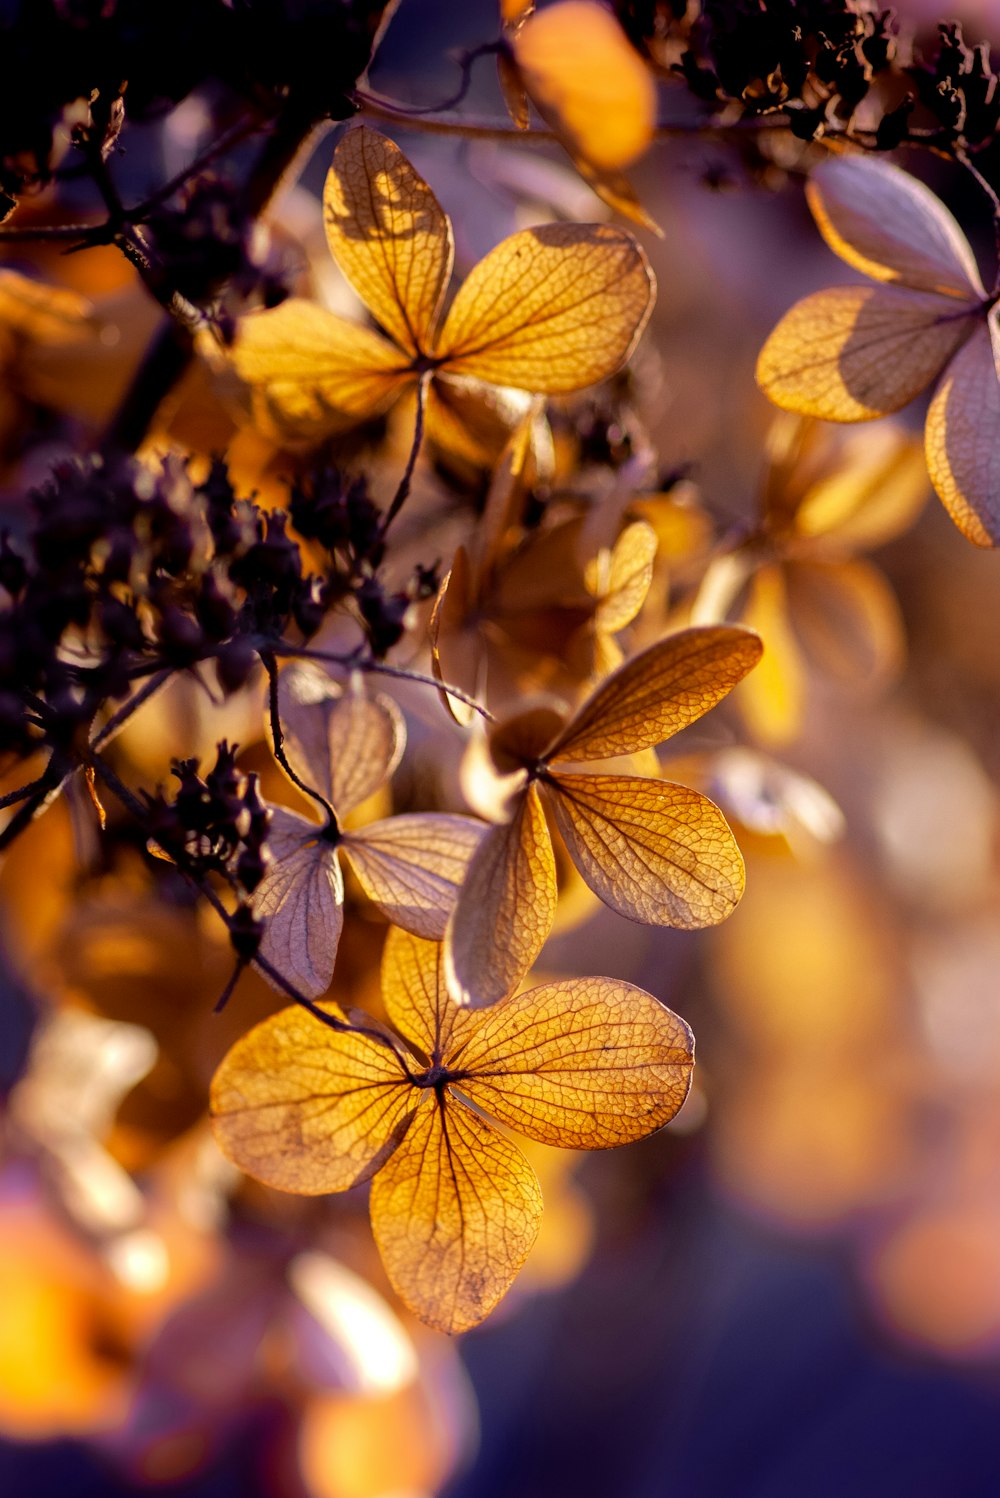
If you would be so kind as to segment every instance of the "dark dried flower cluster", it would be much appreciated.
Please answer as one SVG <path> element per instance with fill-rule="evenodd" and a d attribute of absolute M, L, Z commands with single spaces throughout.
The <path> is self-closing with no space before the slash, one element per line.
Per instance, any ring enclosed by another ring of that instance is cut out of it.
<path fill-rule="evenodd" d="M 960 22 L 941 26 L 941 46 L 933 66 L 912 69 L 921 101 L 944 130 L 958 142 L 975 146 L 992 139 L 1000 122 L 1000 81 L 991 66 L 988 44 L 984 43 L 972 48 L 965 42 Z"/>
<path fill-rule="evenodd" d="M 0 10 L 0 48 L 6 84 L 0 96 L 0 193 L 0 218 L 20 195 L 47 182 L 56 170 L 73 167 L 73 147 L 109 153 L 125 118 L 145 121 L 204 85 L 225 85 L 236 109 L 250 107 L 262 123 L 283 115 L 290 97 L 308 124 L 326 117 L 343 118 L 353 112 L 347 94 L 366 65 L 386 0 L 179 0 L 15 0 Z"/>
<path fill-rule="evenodd" d="M 384 552 L 381 517 L 361 479 L 350 482 L 324 466 L 293 489 L 290 516 L 300 535 L 329 553 L 322 577 L 305 570 L 300 544 L 289 534 L 289 512 L 263 509 L 236 497 L 225 463 L 216 461 L 204 483 L 194 483 L 185 464 L 168 461 L 155 470 L 123 457 L 113 462 L 94 457 L 60 464 L 48 484 L 32 495 L 36 520 L 24 540 L 0 542 L 0 583 L 10 602 L 0 613 L 0 748 L 23 755 L 43 744 L 66 751 L 109 702 L 125 697 L 134 683 L 160 670 L 182 670 L 212 659 L 224 692 L 244 685 L 263 651 L 309 639 L 333 607 L 350 606 L 364 629 L 372 656 L 380 657 L 401 638 L 410 604 L 433 594 L 438 582 L 432 571 L 419 569 L 405 590 L 389 590 L 378 576 Z"/>
<path fill-rule="evenodd" d="M 144 792 L 148 813 L 146 826 L 150 839 L 197 879 L 213 873 L 224 876 L 249 895 L 263 879 L 268 860 L 266 841 L 271 813 L 259 794 L 257 775 L 240 773 L 235 764 L 238 748 L 223 741 L 218 745 L 216 765 L 201 779 L 195 759 L 177 761 L 172 770 L 180 785 L 172 801 L 159 791 L 154 795 Z"/>
<path fill-rule="evenodd" d="M 986 42 L 970 48 L 957 21 L 940 27 L 940 46 L 925 59 L 915 54 L 893 11 L 870 0 L 704 0 L 700 5 L 678 0 L 619 0 L 616 10 L 634 43 L 662 67 L 671 66 L 698 99 L 713 105 L 736 100 L 750 116 L 785 112 L 791 132 L 802 139 L 813 140 L 829 128 L 850 122 L 862 100 L 874 105 L 873 145 L 887 151 L 914 137 L 914 129 L 933 136 L 936 144 L 979 147 L 993 138 L 1000 116 L 1000 89 Z"/>
<path fill-rule="evenodd" d="M 365 476 L 350 477 L 333 466 L 321 466 L 293 487 L 289 511 L 293 525 L 303 538 L 316 543 L 331 555 L 331 564 L 325 588 L 325 601 L 328 607 L 352 598 L 365 629 L 373 656 L 381 659 L 403 636 L 410 605 L 434 596 L 440 584 L 435 568 L 418 567 L 405 588 L 389 592 L 378 575 L 385 553 L 383 515 L 370 497 Z"/>

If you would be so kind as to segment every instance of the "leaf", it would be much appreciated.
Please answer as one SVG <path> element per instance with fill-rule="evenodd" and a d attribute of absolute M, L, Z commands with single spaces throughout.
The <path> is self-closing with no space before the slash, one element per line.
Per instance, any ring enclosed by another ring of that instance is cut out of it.
<path fill-rule="evenodd" d="M 407 384 L 416 381 L 403 354 L 379 335 L 303 299 L 291 298 L 275 308 L 251 314 L 240 320 L 232 357 L 238 375 L 255 389 L 257 409 L 278 438 L 295 443 L 306 443 L 386 411 Z"/>
<path fill-rule="evenodd" d="M 759 639 L 748 631 L 727 626 L 694 627 L 670 636 L 631 659 L 593 692 L 543 754 L 546 762 L 608 758 L 658 744 L 702 716 L 732 689 L 758 661 L 762 647 Z"/>
<path fill-rule="evenodd" d="M 453 241 L 451 225 L 430 189 L 394 143 L 374 130 L 361 126 L 350 129 L 337 146 L 324 191 L 324 221 L 330 251 L 361 300 L 400 347 L 412 356 L 430 353 L 434 333 L 453 265 Z"/>
<path fill-rule="evenodd" d="M 473 1007 L 488 1005 L 512 992 L 532 964 L 552 928 L 557 900 L 555 861 L 544 813 L 535 787 L 530 785 L 520 798 L 512 822 L 488 830 L 472 860 L 445 936 L 449 988 L 460 1003 Z"/>
<path fill-rule="evenodd" d="M 444 324 L 437 351 L 448 371 L 545 394 L 570 393 L 607 378 L 624 365 L 648 317 L 655 296 L 655 282 L 644 253 L 629 234 L 607 226 L 566 224 L 535 227 L 510 236 L 475 266 L 457 294 Z"/>
<path fill-rule="evenodd" d="M 995 316 L 976 332 L 948 369 L 931 404 L 925 430 L 926 457 L 931 480 L 956 525 L 968 539 L 983 547 L 1000 545 L 1000 335 Z"/>
<path fill-rule="evenodd" d="M 541 1193 L 535 1174 L 519 1150 L 458 1100 L 433 1098 L 416 1111 L 405 1139 L 376 1177 L 371 1190 L 372 1229 L 390 1281 L 400 1298 L 424 1321 L 443 1332 L 456 1333 L 478 1324 L 506 1292 L 535 1240 L 542 1211 Z"/>
<path fill-rule="evenodd" d="M 457 1005 L 447 990 L 443 945 L 437 942 L 426 941 L 398 929 L 390 929 L 383 952 L 381 974 L 382 994 L 387 1016 L 394 1027 L 433 1064 L 441 1063 L 460 1038 L 467 1035 L 473 1022 L 472 1012 Z"/>
<path fill-rule="evenodd" d="M 285 752 L 295 772 L 329 801 L 341 817 L 368 798 L 390 778 L 405 748 L 405 723 L 394 701 L 382 694 L 371 698 L 351 684 L 345 692 L 323 671 L 304 661 L 287 666 L 279 676 L 279 714 L 285 737 Z"/>
<path fill-rule="evenodd" d="M 658 540 L 654 528 L 644 521 L 635 521 L 621 532 L 610 553 L 604 551 L 587 566 L 586 575 L 588 588 L 599 601 L 593 621 L 597 630 L 608 634 L 614 634 L 625 628 L 638 614 L 647 596 L 652 579 Z"/>
<path fill-rule="evenodd" d="M 514 123 L 526 120 L 515 85 L 518 80 L 592 189 L 615 210 L 659 233 L 659 228 L 642 208 L 634 191 L 620 170 L 644 152 L 652 140 L 656 114 L 656 92 L 652 75 L 610 12 L 591 0 L 562 0 L 529 18 L 510 38 L 510 54 L 516 66 L 510 71 L 507 54 L 500 54 L 500 79 Z"/>
<path fill-rule="evenodd" d="M 767 339 L 757 361 L 756 378 L 767 397 L 783 408 L 834 421 L 866 420 L 901 409 L 934 379 L 954 353 L 974 330 L 973 311 L 965 311 L 939 296 L 891 287 L 843 286 L 814 293 L 793 306 Z"/>
<path fill-rule="evenodd" d="M 393 1146 L 415 1101 L 413 1090 L 394 1051 L 367 1036 L 332 1030 L 300 1007 L 290 1007 L 260 1023 L 233 1046 L 217 1070 L 210 1089 L 213 1132 L 223 1153 L 244 1172 L 277 1189 L 311 1195 L 344 1190 L 368 1178 Z M 336 1006 L 324 1006 L 332 1016 L 340 1017 Z"/>
<path fill-rule="evenodd" d="M 344 836 L 341 846 L 366 894 L 393 923 L 418 936 L 441 940 L 468 865 L 486 830 L 484 825 L 462 816 L 432 813 L 396 815 Z"/>
<path fill-rule="evenodd" d="M 836 545 L 853 551 L 880 545 L 905 531 L 920 512 L 930 492 L 920 440 L 889 425 L 843 435 L 841 447 L 832 469 L 808 488 L 797 507 L 794 518 L 794 529 L 801 537 L 830 538 Z"/>
<path fill-rule="evenodd" d="M 475 1017 L 472 1034 L 451 1063 L 466 1073 L 457 1084 L 473 1103 L 532 1140 L 569 1148 L 604 1149 L 646 1137 L 674 1116 L 687 1096 L 693 1064 L 693 1037 L 686 1023 L 647 993 L 625 982 L 606 978 L 583 978 L 548 984 L 512 998 Z"/>
<path fill-rule="evenodd" d="M 718 923 L 730 915 L 744 892 L 744 862 L 723 814 L 707 797 L 682 785 L 628 776 L 559 774 L 548 777 L 544 787 L 559 830 L 580 873 L 602 901 L 627 918 L 645 923 L 693 929 Z"/>
<path fill-rule="evenodd" d="M 254 913 L 268 921 L 259 950 L 263 956 L 309 999 L 325 993 L 331 982 L 343 924 L 343 881 L 335 848 L 320 840 L 318 825 L 281 808 L 272 807 L 268 839 L 273 859 L 252 899 Z"/>
<path fill-rule="evenodd" d="M 784 567 L 775 564 L 762 567 L 752 578 L 747 602 L 742 615 L 744 622 L 760 634 L 765 646 L 760 666 L 738 687 L 734 700 L 755 737 L 771 747 L 786 744 L 798 737 L 803 723 L 806 682 L 802 653 L 790 624 Z"/>
<path fill-rule="evenodd" d="M 598 169 L 613 169 L 627 165 L 643 152 L 652 140 L 657 98 L 651 74 L 611 13 L 591 0 L 561 0 L 526 20 L 510 43 L 525 87 L 539 112 L 574 156 L 579 156 Z"/>
<path fill-rule="evenodd" d="M 806 189 L 808 202 L 824 239 L 835 253 L 852 266 L 879 281 L 895 282 L 917 290 L 977 301 L 985 297 L 973 254 L 957 223 L 939 199 L 917 179 L 888 162 L 868 157 L 845 157 L 824 161 L 810 176 Z"/>

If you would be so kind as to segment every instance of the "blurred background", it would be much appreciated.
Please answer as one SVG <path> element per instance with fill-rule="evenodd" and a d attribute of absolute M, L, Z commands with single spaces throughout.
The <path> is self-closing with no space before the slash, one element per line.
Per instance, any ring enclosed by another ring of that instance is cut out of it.
<path fill-rule="evenodd" d="M 363 1188 L 342 1198 L 292 1199 L 237 1180 L 206 1133 L 206 1084 L 229 1045 L 276 1002 L 252 976 L 220 1017 L 211 1013 L 231 966 L 224 936 L 165 867 L 155 878 L 123 823 L 102 847 L 81 799 L 63 798 L 16 843 L 1 868 L 0 1087 L 6 1095 L 0 1163 L 0 1487 L 4 1493 L 92 1498 L 426 1498 L 976 1498 L 1000 1492 L 1000 637 L 997 560 L 957 533 L 915 463 L 925 405 L 867 429 L 809 431 L 772 411 L 753 383 L 754 359 L 771 327 L 798 296 L 853 277 L 820 240 L 802 195 L 803 141 L 762 170 L 719 137 L 661 141 L 630 173 L 664 239 L 641 234 L 659 280 L 658 306 L 616 405 L 595 394 L 586 419 L 651 457 L 632 510 L 656 528 L 661 548 L 648 603 L 620 644 L 628 650 L 710 609 L 714 562 L 827 479 L 850 491 L 846 523 L 818 536 L 772 532 L 723 609 L 772 633 L 774 669 L 659 754 L 662 773 L 703 786 L 729 815 L 747 862 L 747 893 L 733 918 L 709 933 L 664 932 L 626 924 L 566 878 L 562 916 L 540 964 L 546 974 L 609 973 L 646 987 L 691 1022 L 699 1045 L 695 1090 L 672 1126 L 642 1144 L 596 1157 L 531 1147 L 547 1205 L 541 1238 L 513 1290 L 486 1325 L 455 1342 L 420 1327 L 394 1301 L 371 1242 Z M 391 130 L 454 218 L 460 272 L 522 222 L 608 216 L 554 147 Z M 121 761 L 140 784 L 165 782 L 172 755 L 207 755 L 222 735 L 240 741 L 268 796 L 289 797 L 267 756 L 256 683 L 220 709 L 184 682 L 146 708 L 120 742 Z M 494 34 L 492 5 L 402 0 L 370 78 L 381 95 L 428 104 L 453 87 L 446 53 Z M 53 413 L 3 473 L 3 498 L 16 525 L 21 495 L 100 421 L 68 348 L 56 344 L 8 364 L 9 400 Z M 96 250 L 69 260 L 19 247 L 3 264 L 56 281 L 103 308 L 107 390 L 127 381 L 149 330 L 141 296 L 120 256 Z M 411 743 L 394 804 L 454 792 L 462 742 L 431 694 L 400 687 Z M 139 195 L 195 150 L 212 114 L 191 99 L 134 139 L 120 170 Z M 906 156 L 961 221 L 991 285 L 994 243 L 986 200 L 946 161 Z M 353 1002 L 376 1007 L 381 923 L 354 893 L 336 976 Z M 274 213 L 277 227 L 312 255 L 329 136 Z M 970 39 L 1000 38 L 996 5 L 899 4 L 926 31 L 961 13 Z M 487 58 L 464 107 L 480 117 L 503 116 Z M 691 99 L 662 90 L 661 118 L 687 117 Z M 72 187 L 43 211 L 71 212 Z"/>

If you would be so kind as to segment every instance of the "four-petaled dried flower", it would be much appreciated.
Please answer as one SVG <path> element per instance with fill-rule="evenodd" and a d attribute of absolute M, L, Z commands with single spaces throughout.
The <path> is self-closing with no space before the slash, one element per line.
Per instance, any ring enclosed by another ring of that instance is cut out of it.
<path fill-rule="evenodd" d="M 321 671 L 304 663 L 289 666 L 279 677 L 279 708 L 286 757 L 294 772 L 329 807 L 326 826 L 281 807 L 272 807 L 268 840 L 272 861 L 253 899 L 254 913 L 268 919 L 260 953 L 309 998 L 323 994 L 330 984 L 343 923 L 344 885 L 339 856 L 345 856 L 366 894 L 391 921 L 420 936 L 441 938 L 467 865 L 482 835 L 482 826 L 468 817 L 437 813 L 398 814 L 349 832 L 337 820 L 367 799 L 387 781 L 402 754 L 406 733 L 398 707 L 386 696 L 370 697 L 353 685 L 343 692 Z"/>
<path fill-rule="evenodd" d="M 635 754 L 660 742 L 700 718 L 735 686 L 758 661 L 762 648 L 758 636 L 738 627 L 707 627 L 678 632 L 639 654 L 603 681 L 567 722 L 550 708 L 530 709 L 497 726 L 489 742 L 495 770 L 510 777 L 509 821 L 488 831 L 471 863 L 445 937 L 452 990 L 467 1003 L 490 1003 L 501 997 L 538 954 L 553 924 L 557 894 L 554 854 L 546 816 L 548 810 L 584 880 L 607 905 L 628 918 L 649 924 L 696 928 L 717 923 L 730 914 L 743 892 L 744 868 L 739 850 L 721 811 L 702 794 L 679 784 L 630 775 L 572 772 L 573 764 Z"/>
<path fill-rule="evenodd" d="M 381 974 L 387 1017 L 406 1042 L 405 1048 L 374 1030 L 328 1029 L 301 1008 L 287 1009 L 261 1023 L 233 1046 L 214 1077 L 211 1102 L 216 1137 L 225 1154 L 251 1176 L 279 1189 L 309 1194 L 342 1191 L 374 1176 L 370 1200 L 373 1231 L 393 1288 L 419 1317 L 443 1331 L 459 1332 L 480 1322 L 505 1293 L 534 1242 L 542 1209 L 538 1180 L 522 1152 L 479 1111 L 543 1144 L 598 1150 L 644 1138 L 675 1116 L 687 1093 L 693 1061 L 693 1036 L 684 1021 L 642 989 L 610 978 L 578 978 L 545 984 L 478 1013 L 457 1007 L 446 990 L 440 946 L 393 930 L 387 941 Z M 331 1020 L 345 1024 L 335 1005 L 327 1005 Z"/>
<path fill-rule="evenodd" d="M 428 186 L 392 142 L 366 127 L 357 127 L 339 142 L 327 180 L 324 200 L 326 235 L 332 254 L 353 288 L 391 339 L 297 297 L 242 320 L 234 353 L 237 371 L 255 390 L 257 416 L 285 442 L 306 445 L 387 410 L 399 395 L 433 371 L 428 410 L 429 426 L 455 427 L 454 405 L 471 382 L 545 394 L 568 394 L 609 377 L 624 364 L 650 313 L 656 286 L 643 251 L 627 232 L 602 225 L 556 224 L 523 230 L 503 241 L 469 273 L 442 322 L 442 308 L 451 276 L 454 252 L 451 224 Z"/>
<path fill-rule="evenodd" d="M 1000 329 L 995 296 L 986 296 L 969 243 L 946 208 L 923 184 L 886 162 L 865 157 L 825 161 L 812 175 L 806 190 L 810 206 L 827 244 L 846 262 L 883 285 L 836 287 L 810 295 L 791 308 L 767 340 L 757 362 L 757 380 L 771 400 L 787 409 L 830 420 L 849 422 L 872 419 L 899 410 L 944 372 L 928 413 L 924 448 L 932 482 L 958 528 L 971 540 L 986 547 L 1000 543 Z"/>

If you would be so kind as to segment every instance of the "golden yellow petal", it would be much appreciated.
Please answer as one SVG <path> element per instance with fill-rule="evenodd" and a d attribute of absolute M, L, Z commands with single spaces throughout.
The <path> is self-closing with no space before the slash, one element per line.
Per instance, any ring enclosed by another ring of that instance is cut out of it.
<path fill-rule="evenodd" d="M 549 778 L 544 789 L 567 849 L 586 882 L 609 907 L 633 921 L 691 929 L 716 924 L 729 916 L 743 894 L 744 861 L 723 814 L 707 797 L 687 787 L 667 782 L 628 776 L 559 774 Z"/>
<path fill-rule="evenodd" d="M 897 283 L 914 289 L 968 299 L 985 297 L 976 263 L 967 240 L 944 204 L 920 181 L 886 161 L 867 156 L 829 158 L 811 174 L 805 192 L 820 231 L 831 249 L 849 264 L 877 280 Z"/>
<path fill-rule="evenodd" d="M 832 471 L 809 486 L 796 510 L 794 520 L 795 531 L 802 537 L 828 538 L 839 547 L 852 550 L 878 546 L 904 532 L 918 516 L 930 492 L 920 440 L 889 423 L 845 434 Z"/>
<path fill-rule="evenodd" d="M 439 1330 L 455 1334 L 480 1323 L 505 1294 L 535 1240 L 542 1211 L 541 1192 L 533 1170 L 517 1148 L 454 1097 L 432 1097 L 415 1114 L 404 1140 L 373 1181 L 370 1204 L 373 1232 L 388 1276 L 397 1294 L 420 1319 Z"/>
<path fill-rule="evenodd" d="M 610 553 L 604 553 L 587 565 L 586 576 L 588 587 L 600 601 L 594 615 L 595 628 L 611 634 L 620 631 L 636 617 L 645 601 L 652 579 L 657 547 L 657 537 L 653 527 L 644 521 L 636 521 L 626 527 L 619 536 Z M 608 557 L 606 564 L 602 564 L 604 555 Z"/>
<path fill-rule="evenodd" d="M 411 356 L 429 353 L 442 301 L 450 279 L 453 260 L 452 226 L 429 188 L 393 142 L 369 127 L 359 126 L 348 131 L 337 146 L 324 190 L 324 219 L 329 249 L 349 282 L 386 332 Z"/>
<path fill-rule="evenodd" d="M 777 564 L 761 568 L 753 577 L 743 615 L 744 622 L 758 632 L 764 644 L 763 657 L 757 669 L 736 689 L 734 700 L 755 738 L 768 746 L 777 747 L 793 741 L 801 732 L 806 692 L 805 668 L 800 647 L 790 626 L 784 569 Z"/>
<path fill-rule="evenodd" d="M 834 421 L 861 421 L 901 409 L 931 382 L 974 329 L 974 309 L 937 296 L 894 287 L 843 286 L 815 293 L 793 306 L 770 335 L 759 355 L 755 377 L 766 395 L 782 408 Z"/>
<path fill-rule="evenodd" d="M 1000 332 L 995 317 L 979 329 L 950 366 L 930 406 L 925 432 L 925 450 L 931 481 L 956 525 L 968 539 L 985 548 L 1000 543 Z"/>
<path fill-rule="evenodd" d="M 627 165 L 645 150 L 652 140 L 656 110 L 656 89 L 649 69 L 627 39 L 618 21 L 605 7 L 590 0 L 561 0 L 529 18 L 512 39 L 511 46 L 523 83 L 533 103 L 574 157 L 580 157 L 597 169 L 612 170 Z"/>
<path fill-rule="evenodd" d="M 449 987 L 460 1003 L 473 1007 L 490 1005 L 515 989 L 541 949 L 551 929 L 557 901 L 555 864 L 551 839 L 537 792 L 532 785 L 521 796 L 511 823 L 488 830 L 470 864 L 468 872 L 446 932 L 445 947 Z"/>
<path fill-rule="evenodd" d="M 417 936 L 441 940 L 470 861 L 487 827 L 465 816 L 433 813 L 396 815 L 344 836 L 342 848 L 366 894 L 392 922 Z"/>
<path fill-rule="evenodd" d="M 579 978 L 535 988 L 476 1016 L 474 1031 L 449 1064 L 466 1073 L 456 1084 L 473 1103 L 533 1140 L 569 1148 L 588 1149 L 605 1148 L 641 1139 L 674 1117 L 688 1093 L 693 1065 L 693 1035 L 684 1021 L 646 992 L 626 982 L 608 978 Z"/>
<path fill-rule="evenodd" d="M 394 1144 L 408 1113 L 419 1099 L 392 1049 L 367 1036 L 334 1031 L 299 1006 L 274 1014 L 240 1039 L 225 1056 L 212 1081 L 211 1104 L 213 1131 L 223 1153 L 244 1172 L 277 1189 L 311 1195 L 344 1190 L 368 1178 Z M 336 1006 L 325 1006 L 337 1018 Z"/>
<path fill-rule="evenodd" d="M 544 394 L 570 393 L 609 377 L 625 363 L 650 313 L 656 284 L 643 251 L 629 233 L 602 225 L 551 224 L 518 232 L 501 243 L 472 270 L 450 308 L 437 350 L 449 371 Z"/>
<path fill-rule="evenodd" d="M 320 792 L 340 816 L 359 805 L 383 785 L 398 764 L 405 746 L 405 723 L 395 701 L 381 694 L 371 696 L 353 682 L 344 690 L 325 671 L 308 662 L 294 662 L 279 673 L 279 711 L 288 761 L 304 781 Z"/>
<path fill-rule="evenodd" d="M 751 632 L 733 626 L 696 626 L 669 636 L 630 660 L 598 686 L 543 754 L 547 762 L 599 759 L 634 752 L 660 742 L 701 717 L 733 688 L 760 659 L 761 641 Z"/>
<path fill-rule="evenodd" d="M 409 383 L 415 382 L 407 357 L 375 332 L 341 318 L 310 301 L 293 298 L 272 309 L 252 314 L 240 321 L 231 359 L 239 376 L 255 389 L 255 409 L 271 435 L 295 445 L 310 442 L 384 412 Z"/>
<path fill-rule="evenodd" d="M 535 0 L 500 0 L 499 8 L 503 31 L 508 32 L 515 31 L 535 11 Z"/>
<path fill-rule="evenodd" d="M 458 1007 L 447 990 L 442 944 L 413 936 L 397 928 L 389 930 L 383 953 L 381 975 L 382 995 L 387 1016 L 394 1027 L 433 1064 L 439 1064 L 469 1030 L 475 1020 L 472 1011 Z"/>
<path fill-rule="evenodd" d="M 316 998 L 330 987 L 343 924 L 343 881 L 335 848 L 318 840 L 319 825 L 276 806 L 267 835 L 273 858 L 252 899 L 254 914 L 267 919 L 259 953 L 308 998 Z"/>

